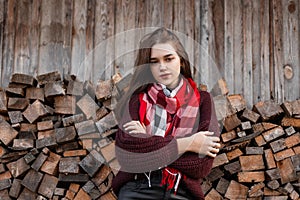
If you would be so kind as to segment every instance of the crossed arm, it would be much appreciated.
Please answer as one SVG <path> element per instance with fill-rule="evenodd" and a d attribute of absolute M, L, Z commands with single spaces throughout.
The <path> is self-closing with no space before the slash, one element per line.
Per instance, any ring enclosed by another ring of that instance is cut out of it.
<path fill-rule="evenodd" d="M 204 99 L 200 106 L 201 117 L 198 132 L 182 138 L 175 138 L 172 136 L 163 137 L 157 136 L 150 136 L 146 134 L 145 128 L 138 120 L 138 111 L 133 110 L 132 115 L 133 120 L 126 123 L 119 130 L 116 137 L 116 153 L 123 170 L 134 173 L 155 170 L 168 165 L 168 166 L 176 168 L 188 176 L 199 178 L 207 175 L 209 170 L 212 163 L 213 159 L 217 154 L 220 148 L 219 137 L 215 135 L 218 130 L 215 125 L 211 126 L 212 123 L 217 123 L 212 104 L 210 95 L 207 93 L 203 93 L 201 97 Z M 138 106 L 134 105 L 135 109 L 138 110 Z"/>

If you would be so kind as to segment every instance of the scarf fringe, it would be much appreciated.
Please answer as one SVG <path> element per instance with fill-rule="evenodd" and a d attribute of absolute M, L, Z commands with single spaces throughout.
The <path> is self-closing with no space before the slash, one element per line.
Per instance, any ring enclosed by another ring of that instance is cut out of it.
<path fill-rule="evenodd" d="M 182 177 L 182 175 L 178 170 L 171 168 L 165 167 L 167 168 L 162 169 L 162 175 L 161 186 L 167 186 L 167 190 L 170 190 L 174 188 L 174 194 L 176 194 L 180 181 Z"/>

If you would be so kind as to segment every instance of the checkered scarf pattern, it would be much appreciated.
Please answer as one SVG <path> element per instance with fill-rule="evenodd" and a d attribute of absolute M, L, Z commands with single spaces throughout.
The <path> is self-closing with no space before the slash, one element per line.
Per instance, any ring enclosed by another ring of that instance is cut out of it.
<path fill-rule="evenodd" d="M 163 89 L 161 85 L 157 84 L 151 84 L 148 88 L 147 93 L 141 93 L 139 97 L 140 103 L 140 111 L 139 109 L 140 120 L 146 127 L 147 133 L 164 137 L 167 135 L 171 134 L 175 137 L 182 137 L 188 134 L 195 132 L 198 128 L 200 115 L 199 111 L 200 99 L 200 94 L 195 84 L 192 79 L 188 79 L 182 78 L 183 84 L 174 97 L 168 97 L 163 93 Z"/>

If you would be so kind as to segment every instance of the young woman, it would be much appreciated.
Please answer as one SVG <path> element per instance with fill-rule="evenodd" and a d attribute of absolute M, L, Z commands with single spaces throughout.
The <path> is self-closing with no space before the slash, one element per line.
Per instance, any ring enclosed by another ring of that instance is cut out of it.
<path fill-rule="evenodd" d="M 219 138 L 219 131 L 211 95 L 207 92 L 199 91 L 192 78 L 188 56 L 182 44 L 174 33 L 164 28 L 160 28 L 142 38 L 135 64 L 135 71 L 129 89 L 120 101 L 115 113 L 119 123 L 119 129 L 116 135 L 116 153 L 121 169 L 113 180 L 113 189 L 120 200 L 139 199 L 205 199 L 200 185 L 202 180 L 211 170 L 213 159 L 220 149 Z"/>

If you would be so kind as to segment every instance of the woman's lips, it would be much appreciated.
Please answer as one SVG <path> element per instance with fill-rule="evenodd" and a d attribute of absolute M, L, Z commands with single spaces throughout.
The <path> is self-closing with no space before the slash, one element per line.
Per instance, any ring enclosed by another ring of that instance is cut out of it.
<path fill-rule="evenodd" d="M 162 78 L 167 78 L 172 74 L 163 74 L 159 76 Z"/>

